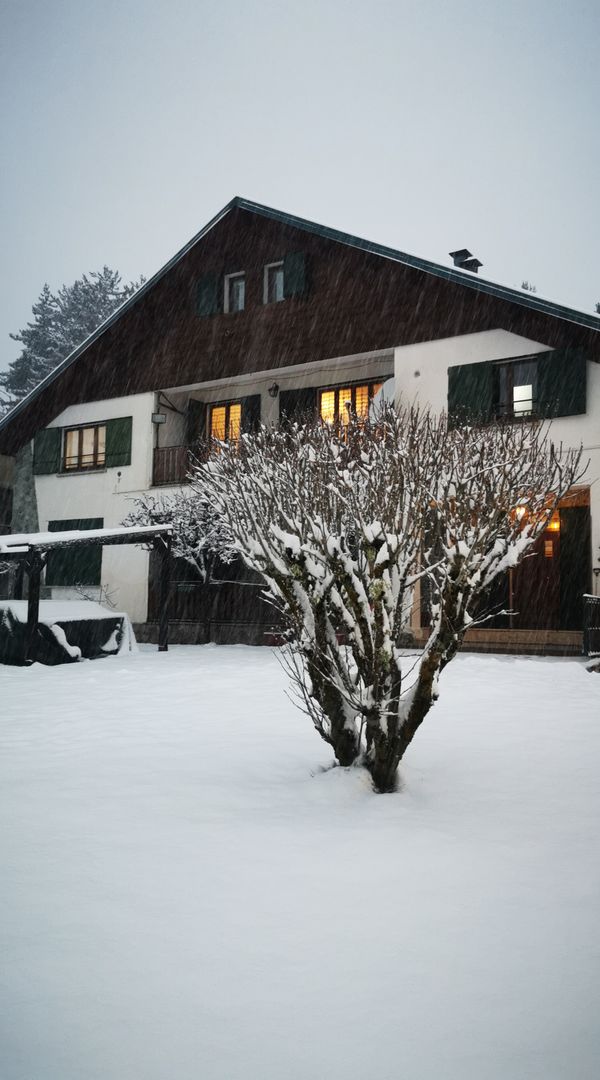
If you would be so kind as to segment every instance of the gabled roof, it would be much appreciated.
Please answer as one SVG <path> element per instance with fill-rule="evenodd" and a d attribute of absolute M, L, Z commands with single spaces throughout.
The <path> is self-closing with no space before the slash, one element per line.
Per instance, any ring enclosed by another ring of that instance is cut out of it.
<path fill-rule="evenodd" d="M 229 213 L 236 208 L 365 252 L 379 256 L 456 284 L 589 329 L 600 331 L 600 318 L 544 299 L 533 294 L 492 282 L 467 271 L 441 265 L 359 237 L 236 196 L 218 213 L 179 251 L 72 352 L 0 421 L 0 431 L 9 426 L 19 414 L 68 368 L 72 366 L 88 348 L 159 282 L 199 242 Z"/>

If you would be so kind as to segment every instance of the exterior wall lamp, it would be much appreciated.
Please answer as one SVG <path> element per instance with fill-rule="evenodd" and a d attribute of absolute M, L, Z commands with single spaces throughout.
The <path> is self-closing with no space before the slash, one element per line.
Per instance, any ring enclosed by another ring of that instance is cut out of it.
<path fill-rule="evenodd" d="M 268 388 L 268 393 L 271 398 L 277 398 L 279 391 L 279 385 L 274 381 Z"/>
<path fill-rule="evenodd" d="M 151 419 L 152 424 L 156 425 L 160 425 L 166 423 L 166 413 L 156 412 L 152 414 Z"/>

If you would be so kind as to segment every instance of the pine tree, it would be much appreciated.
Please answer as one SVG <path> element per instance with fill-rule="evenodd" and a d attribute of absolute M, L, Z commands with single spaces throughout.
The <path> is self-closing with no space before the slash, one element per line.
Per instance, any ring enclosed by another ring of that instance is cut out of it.
<path fill-rule="evenodd" d="M 0 415 L 11 408 L 32 390 L 81 343 L 121 304 L 130 297 L 146 279 L 122 285 L 119 273 L 105 266 L 101 271 L 85 274 L 70 286 L 64 285 L 54 295 L 46 283 L 37 301 L 32 308 L 33 318 L 26 327 L 10 337 L 24 345 L 20 356 L 10 364 L 7 371 L 0 373 Z"/>

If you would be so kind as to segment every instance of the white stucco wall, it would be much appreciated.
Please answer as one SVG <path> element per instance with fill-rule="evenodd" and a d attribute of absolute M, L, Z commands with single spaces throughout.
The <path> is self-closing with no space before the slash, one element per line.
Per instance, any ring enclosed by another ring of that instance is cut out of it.
<path fill-rule="evenodd" d="M 132 500 L 151 485 L 153 434 L 151 415 L 154 410 L 154 394 L 150 393 L 87 403 L 69 407 L 53 420 L 49 427 L 63 427 L 132 416 L 132 465 L 89 472 L 35 476 L 40 530 L 46 530 L 49 520 L 103 517 L 105 527 L 119 525 L 132 509 Z M 109 590 L 118 609 L 127 611 L 134 622 L 146 619 L 148 580 L 148 553 L 141 548 L 133 546 L 103 547 L 102 562 L 102 586 Z M 63 590 L 55 590 L 55 595 L 64 595 Z"/>
<path fill-rule="evenodd" d="M 447 408 L 448 368 L 456 365 L 507 359 L 547 351 L 548 345 L 521 337 L 504 330 L 487 331 L 396 348 L 394 365 L 396 401 L 428 403 L 436 413 Z M 592 566 L 600 566 L 600 364 L 587 362 L 587 410 L 585 414 L 558 418 L 551 423 L 551 437 L 555 443 L 562 443 L 565 448 L 584 446 L 584 459 L 590 462 L 587 474 L 582 483 L 590 485 L 590 502 L 592 533 Z"/>
<path fill-rule="evenodd" d="M 37 476 L 35 480 L 40 530 L 46 529 L 50 520 L 102 517 L 106 526 L 119 525 L 133 508 L 133 500 L 149 490 L 155 494 L 168 496 L 176 488 L 164 486 L 152 488 L 153 449 L 157 438 L 160 447 L 185 444 L 187 435 L 185 412 L 189 396 L 194 396 L 205 402 L 224 401 L 261 393 L 261 418 L 264 423 L 278 423 L 280 398 L 269 396 L 268 387 L 276 382 L 281 390 L 371 379 L 393 373 L 393 353 L 389 351 L 328 360 L 290 368 L 246 374 L 235 379 L 219 380 L 184 388 L 170 388 L 164 392 L 172 405 L 182 412 L 175 412 L 161 405 L 160 410 L 166 414 L 166 423 L 155 428 L 151 421 L 158 395 L 149 393 L 70 406 L 53 420 L 49 427 L 77 426 L 132 415 L 132 460 L 129 466 L 76 473 Z M 102 584 L 118 608 L 127 611 L 134 622 L 143 622 L 147 616 L 148 590 L 148 553 L 135 546 L 104 547 L 102 558 Z M 72 590 L 53 589 L 53 595 L 73 595 Z"/>

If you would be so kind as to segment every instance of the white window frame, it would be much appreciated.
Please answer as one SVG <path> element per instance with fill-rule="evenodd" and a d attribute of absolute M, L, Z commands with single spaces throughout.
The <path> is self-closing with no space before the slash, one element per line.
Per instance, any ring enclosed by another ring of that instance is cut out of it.
<path fill-rule="evenodd" d="M 224 282 L 224 313 L 237 313 L 245 310 L 245 270 L 225 275 Z M 230 306 L 230 283 L 236 278 L 240 278 L 244 279 L 244 304 L 242 308 L 232 310 Z"/>
<path fill-rule="evenodd" d="M 285 299 L 285 278 L 284 281 L 284 294 L 279 301 L 270 301 L 268 296 L 269 276 L 269 271 L 276 268 L 281 268 L 284 273 L 284 260 L 280 260 L 264 265 L 263 278 L 263 304 L 268 304 L 278 302 L 280 302 Z"/>

